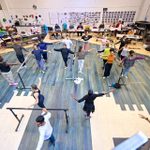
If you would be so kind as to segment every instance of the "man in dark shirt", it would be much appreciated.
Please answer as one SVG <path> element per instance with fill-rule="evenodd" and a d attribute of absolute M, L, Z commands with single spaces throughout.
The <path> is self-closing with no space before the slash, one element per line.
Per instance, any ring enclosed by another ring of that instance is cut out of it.
<path fill-rule="evenodd" d="M 61 52 L 65 65 L 65 70 L 67 68 L 67 64 L 69 53 L 72 54 L 74 54 L 74 52 L 73 52 L 69 49 L 68 49 L 66 44 L 64 44 L 64 47 L 60 49 L 55 49 L 53 50 Z"/>
<path fill-rule="evenodd" d="M 45 62 L 47 63 L 48 58 L 47 53 L 47 47 L 48 43 L 42 42 L 41 42 L 36 46 L 40 49 L 44 51 L 43 52 L 42 55 Z"/>
<path fill-rule="evenodd" d="M 77 30 L 79 30 L 77 33 L 78 36 L 82 36 L 82 31 L 80 30 L 83 30 L 83 26 L 81 22 L 77 27 Z"/>
<path fill-rule="evenodd" d="M 76 97 L 72 96 L 72 98 L 76 100 L 76 101 L 80 103 L 81 102 L 85 101 L 84 104 L 83 109 L 86 113 L 86 117 L 87 119 L 90 118 L 90 113 L 92 112 L 93 113 L 95 111 L 94 100 L 98 97 L 102 96 L 114 91 L 115 90 L 110 90 L 110 91 L 97 94 L 93 93 L 93 90 L 89 90 L 88 93 L 89 94 L 87 94 L 80 99 L 78 100 Z"/>
<path fill-rule="evenodd" d="M 120 43 L 118 54 L 119 57 L 121 57 L 122 48 L 127 44 L 128 44 L 128 41 L 126 36 L 124 36 L 116 43 L 115 44 L 115 45 Z"/>
<path fill-rule="evenodd" d="M 28 51 L 20 45 L 16 43 L 18 42 L 14 41 L 14 45 L 11 47 L 13 48 L 20 63 L 23 63 L 25 60 L 22 50 L 26 51 L 27 53 Z M 25 66 L 25 63 L 22 65 Z"/>
<path fill-rule="evenodd" d="M 18 83 L 15 82 L 14 79 L 13 75 L 11 71 L 11 66 L 16 65 L 18 64 L 16 63 L 9 63 L 5 62 L 2 56 L 0 56 L 0 72 L 2 75 L 8 82 L 10 86 L 16 86 Z"/>

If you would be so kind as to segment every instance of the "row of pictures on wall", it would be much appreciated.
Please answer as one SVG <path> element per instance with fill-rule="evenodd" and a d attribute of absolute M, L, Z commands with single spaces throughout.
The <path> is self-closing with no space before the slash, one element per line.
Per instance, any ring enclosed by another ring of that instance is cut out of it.
<path fill-rule="evenodd" d="M 67 22 L 70 24 L 76 24 L 82 22 L 84 24 L 92 25 L 91 24 L 102 22 L 101 21 L 105 23 L 111 23 L 119 21 L 119 19 L 120 19 L 125 22 L 133 22 L 134 20 L 134 16 L 135 18 L 136 11 L 104 11 L 101 17 L 101 12 L 72 12 L 60 13 L 59 16 L 60 23 Z"/>
<path fill-rule="evenodd" d="M 120 19 L 124 21 L 125 22 L 133 22 L 136 12 L 137 11 L 117 11 L 119 12 L 115 11 L 113 12 L 103 12 L 102 19 L 102 21 L 107 22 L 113 22 Z"/>

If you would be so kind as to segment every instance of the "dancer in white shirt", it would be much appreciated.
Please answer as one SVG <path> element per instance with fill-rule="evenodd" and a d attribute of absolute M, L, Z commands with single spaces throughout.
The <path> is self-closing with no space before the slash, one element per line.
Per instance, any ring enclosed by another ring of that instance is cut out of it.
<path fill-rule="evenodd" d="M 42 148 L 42 146 L 45 140 L 50 140 L 50 141 L 54 147 L 55 145 L 55 139 L 53 135 L 53 129 L 51 125 L 49 119 L 51 118 L 51 114 L 52 113 L 48 112 L 46 114 L 38 116 L 36 119 L 36 123 L 40 134 L 38 144 L 36 150 L 41 150 Z"/>
<path fill-rule="evenodd" d="M 70 49 L 72 48 L 73 44 L 68 35 L 66 35 L 66 38 L 61 41 L 65 44 L 66 44 L 67 48 Z"/>

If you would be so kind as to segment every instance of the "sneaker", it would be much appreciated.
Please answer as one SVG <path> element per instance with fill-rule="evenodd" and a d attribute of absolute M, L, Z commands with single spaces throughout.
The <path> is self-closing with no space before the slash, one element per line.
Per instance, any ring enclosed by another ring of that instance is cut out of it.
<path fill-rule="evenodd" d="M 104 79 L 107 77 L 103 76 L 103 80 Z"/>
<path fill-rule="evenodd" d="M 23 69 L 28 67 L 25 65 L 23 66 L 19 69 Z"/>
<path fill-rule="evenodd" d="M 91 116 L 87 116 L 84 118 L 89 119 L 91 118 Z"/>
<path fill-rule="evenodd" d="M 66 70 L 68 67 L 63 68 Z"/>
<path fill-rule="evenodd" d="M 13 82 L 15 83 L 9 83 L 10 86 L 17 86 L 19 84 L 17 83 Z"/>
<path fill-rule="evenodd" d="M 128 76 L 125 76 L 125 78 L 128 78 Z"/>

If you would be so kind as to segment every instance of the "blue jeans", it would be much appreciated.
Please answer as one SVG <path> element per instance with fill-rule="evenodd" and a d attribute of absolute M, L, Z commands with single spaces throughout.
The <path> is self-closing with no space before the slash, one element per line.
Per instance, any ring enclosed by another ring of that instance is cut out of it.
<path fill-rule="evenodd" d="M 130 66 L 129 68 L 123 68 L 123 70 L 122 74 L 125 76 L 127 76 L 130 70 Z"/>
<path fill-rule="evenodd" d="M 43 60 L 43 59 L 39 60 L 36 60 L 39 68 L 40 69 L 44 71 L 46 70 L 45 64 Z"/>
<path fill-rule="evenodd" d="M 52 144 L 55 145 L 55 138 L 52 132 L 50 139 L 49 137 L 49 139 Z"/>

